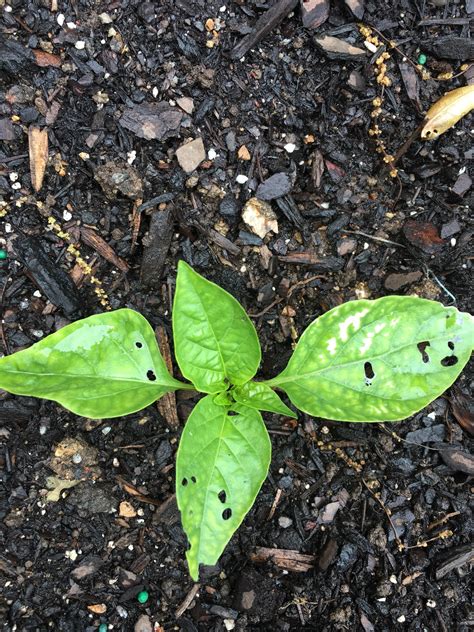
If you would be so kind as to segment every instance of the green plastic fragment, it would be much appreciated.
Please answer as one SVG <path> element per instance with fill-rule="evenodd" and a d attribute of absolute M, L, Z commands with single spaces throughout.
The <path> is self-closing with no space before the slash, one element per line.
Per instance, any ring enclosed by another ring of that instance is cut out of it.
<path fill-rule="evenodd" d="M 420 65 L 424 65 L 425 64 L 427 60 L 427 56 L 425 54 L 421 53 L 418 58 L 418 62 Z"/>
<path fill-rule="evenodd" d="M 144 591 L 139 592 L 137 596 L 137 601 L 138 599 L 139 603 L 143 604 L 147 602 L 149 598 L 149 594 L 146 590 L 142 590 Z"/>
<path fill-rule="evenodd" d="M 6 260 L 8 255 L 7 256 L 7 251 L 4 249 L 0 249 L 0 260 Z"/>
<path fill-rule="evenodd" d="M 101 624 L 100 624 L 98 628 L 98 632 L 107 632 L 108 628 L 107 624 L 103 623 Z"/>

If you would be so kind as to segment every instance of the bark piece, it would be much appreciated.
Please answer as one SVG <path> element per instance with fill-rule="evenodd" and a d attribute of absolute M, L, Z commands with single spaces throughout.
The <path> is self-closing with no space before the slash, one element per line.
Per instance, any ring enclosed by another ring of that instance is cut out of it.
<path fill-rule="evenodd" d="M 436 571 L 436 579 L 439 580 L 452 571 L 463 566 L 474 562 L 474 548 L 472 544 L 468 544 L 454 548 L 451 550 L 445 559 L 438 567 Z"/>
<path fill-rule="evenodd" d="M 413 245 L 428 254 L 435 254 L 441 250 L 445 242 L 439 236 L 437 228 L 431 222 L 422 222 L 414 220 L 408 220 L 403 227 L 403 232 L 406 239 Z"/>
<path fill-rule="evenodd" d="M 29 158 L 30 166 L 31 180 L 33 188 L 37 192 L 41 189 L 48 159 L 48 134 L 47 129 L 41 129 L 37 127 L 30 127 L 28 131 Z"/>
<path fill-rule="evenodd" d="M 385 288 L 394 291 L 396 291 L 405 286 L 415 282 L 419 280 L 422 276 L 422 271 L 412 271 L 414 272 L 402 273 L 394 273 L 389 275 L 385 280 L 384 284 Z"/>
<path fill-rule="evenodd" d="M 176 397 L 175 392 L 168 392 L 159 399 L 157 403 L 158 410 L 163 417 L 170 428 L 174 431 L 178 430 L 179 426 L 179 420 L 177 412 Z M 168 371 L 173 377 L 173 367 L 170 347 L 166 331 L 162 326 L 156 328 L 155 333 L 160 351 L 165 361 Z"/>
<path fill-rule="evenodd" d="M 81 240 L 87 245 L 91 247 L 98 252 L 101 256 L 114 265 L 123 272 L 127 272 L 129 269 L 127 262 L 116 254 L 112 247 L 94 230 L 86 227 L 81 227 Z"/>
<path fill-rule="evenodd" d="M 173 231 L 173 217 L 171 209 L 166 209 L 162 211 L 155 211 L 152 215 L 148 234 L 144 239 L 145 248 L 142 260 L 140 275 L 140 279 L 142 287 L 149 289 L 160 287 L 163 269 L 171 242 Z"/>
<path fill-rule="evenodd" d="M 32 51 L 35 57 L 35 62 L 37 66 L 42 67 L 60 67 L 62 62 L 61 63 L 61 58 L 57 55 L 44 51 L 40 49 L 33 49 Z"/>
<path fill-rule="evenodd" d="M 242 41 L 234 47 L 230 54 L 232 59 L 240 59 L 252 48 L 266 36 L 270 32 L 279 25 L 282 20 L 297 6 L 299 0 L 279 0 L 276 4 L 269 9 L 259 18 L 252 31 L 244 37 Z"/>
<path fill-rule="evenodd" d="M 427 47 L 432 53 L 435 56 L 442 59 L 450 59 L 464 61 L 472 60 L 474 57 L 474 40 L 467 38 L 455 36 L 448 36 L 437 38 L 427 45 Z"/>
<path fill-rule="evenodd" d="M 450 447 L 439 450 L 444 463 L 453 470 L 465 473 L 469 475 L 474 475 L 474 456 L 456 447 Z"/>
<path fill-rule="evenodd" d="M 276 549 L 261 547 L 257 547 L 255 551 L 251 556 L 251 560 L 254 562 L 268 562 L 270 561 L 280 568 L 294 572 L 307 572 L 314 566 L 315 556 L 306 554 L 299 553 L 298 551 L 283 549 Z"/>
<path fill-rule="evenodd" d="M 13 249 L 16 255 L 25 266 L 34 282 L 52 303 L 58 307 L 69 317 L 76 317 L 80 315 L 82 310 L 82 301 L 73 282 L 66 272 L 55 263 L 45 252 L 39 240 L 29 236 L 23 235 L 13 242 Z"/>
<path fill-rule="evenodd" d="M 16 138 L 14 126 L 11 120 L 7 118 L 2 118 L 0 121 L 0 140 L 5 141 L 12 141 Z"/>
<path fill-rule="evenodd" d="M 268 178 L 258 186 L 256 196 L 258 199 L 267 201 L 281 197 L 291 191 L 293 182 L 287 173 L 281 172 L 275 174 Z"/>
<path fill-rule="evenodd" d="M 357 19 L 361 20 L 363 17 L 365 8 L 364 5 L 364 0 L 345 0 L 346 5 L 350 11 Z"/>

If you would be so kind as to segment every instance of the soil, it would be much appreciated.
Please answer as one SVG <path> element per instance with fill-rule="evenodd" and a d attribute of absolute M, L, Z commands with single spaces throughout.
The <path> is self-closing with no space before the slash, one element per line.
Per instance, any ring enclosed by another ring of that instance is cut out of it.
<path fill-rule="evenodd" d="M 469 161 L 472 157 L 472 121 L 467 116 L 433 143 L 414 138 L 398 161 L 398 177 L 391 178 L 368 133 L 374 98 L 382 93 L 374 78 L 374 50 L 367 51 L 350 8 L 397 46 L 386 65 L 392 85 L 386 88 L 379 123 L 388 152 L 395 155 L 423 120 L 423 112 L 446 91 L 464 85 L 473 73 L 462 74 L 461 64 L 472 57 L 468 12 L 474 4 L 409 2 L 320 2 L 321 26 L 304 28 L 300 7 L 285 1 L 287 16 L 241 57 L 231 55 L 273 3 L 262 0 L 164 0 L 160 2 L 60 0 L 2 0 L 0 24 L 0 247 L 8 252 L 0 267 L 3 352 L 10 353 L 32 344 L 75 318 L 101 312 L 104 307 L 58 230 L 67 231 L 105 290 L 111 306 L 136 308 L 171 339 L 170 311 L 177 261 L 182 259 L 235 295 L 254 317 L 265 357 L 259 375 L 270 378 L 283 368 L 295 340 L 316 316 L 347 300 L 397 293 L 416 294 L 468 310 L 472 287 Z M 101 623 L 120 631 L 323 630 L 468 630 L 474 621 L 468 575 L 472 557 L 472 466 L 460 454 L 469 450 L 474 423 L 470 393 L 472 375 L 467 368 L 457 385 L 423 411 L 402 423 L 373 425 L 334 423 L 301 415 L 295 424 L 277 415 L 264 414 L 274 444 L 271 471 L 254 506 L 215 567 L 203 569 L 198 593 L 187 573 L 184 554 L 186 546 L 173 496 L 174 460 L 181 429 L 195 401 L 186 393 L 177 394 L 177 420 L 152 406 L 123 420 L 95 422 L 75 416 L 52 403 L 0 394 L 0 617 L 4 630 L 96 631 Z M 258 237 L 242 220 L 243 207 L 258 190 L 271 209 L 273 231 Z M 423 53 L 430 74 L 455 73 L 449 81 L 423 80 L 407 59 L 416 63 Z M 326 34 L 352 45 L 341 52 L 327 50 Z M 33 128 L 47 129 L 49 162 L 40 136 Z M 199 139 L 188 151 L 176 152 L 186 140 Z M 269 559 L 264 549 L 279 549 L 280 558 Z M 54 217 L 61 229 L 50 230 L 47 217 Z M 146 604 L 136 598 L 145 589 L 150 594 Z"/>

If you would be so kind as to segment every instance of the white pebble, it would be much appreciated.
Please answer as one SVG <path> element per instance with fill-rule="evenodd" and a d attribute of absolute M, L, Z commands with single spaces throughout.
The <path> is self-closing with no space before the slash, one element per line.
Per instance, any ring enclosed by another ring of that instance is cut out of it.
<path fill-rule="evenodd" d="M 436 416 L 436 413 L 435 412 L 431 412 L 426 416 L 432 420 L 435 420 Z"/>
<path fill-rule="evenodd" d="M 292 153 L 295 151 L 296 147 L 297 146 L 293 143 L 287 143 L 284 147 L 285 151 L 288 153 Z"/>
<path fill-rule="evenodd" d="M 72 219 L 72 215 L 68 210 L 64 210 L 63 213 L 63 220 L 68 221 Z"/>
<path fill-rule="evenodd" d="M 402 615 L 397 618 L 397 622 L 402 623 L 404 623 L 406 621 L 406 617 L 403 615 Z"/>
<path fill-rule="evenodd" d="M 430 599 L 426 602 L 426 606 L 430 608 L 435 608 L 437 604 L 436 605 L 436 601 Z"/>
<path fill-rule="evenodd" d="M 20 182 L 16 182 L 12 184 L 12 188 L 13 190 L 17 190 L 21 188 L 21 184 Z"/>
<path fill-rule="evenodd" d="M 64 14 L 60 13 L 57 17 L 57 21 L 58 25 L 62 27 L 65 21 L 65 17 Z"/>
<path fill-rule="evenodd" d="M 65 553 L 66 558 L 71 559 L 69 560 L 74 561 L 77 559 L 78 555 L 77 551 L 76 550 L 72 550 L 68 551 L 68 549 Z"/>
<path fill-rule="evenodd" d="M 10 5 L 6 5 L 4 9 L 6 13 L 12 12 L 12 7 Z"/>
<path fill-rule="evenodd" d="M 77 25 L 73 22 L 67 22 L 67 27 L 71 30 L 73 30 L 77 28 Z"/>
<path fill-rule="evenodd" d="M 85 42 L 81 40 L 80 40 L 75 43 L 75 48 L 79 50 L 83 50 L 85 47 Z"/>
<path fill-rule="evenodd" d="M 281 516 L 278 521 L 280 527 L 281 527 L 285 529 L 291 526 L 293 522 L 291 518 L 285 516 Z"/>
<path fill-rule="evenodd" d="M 112 428 L 109 426 L 107 426 L 102 429 L 102 433 L 105 435 L 109 434 Z"/>
<path fill-rule="evenodd" d="M 214 150 L 216 149 L 211 148 L 208 152 L 208 159 L 210 160 L 214 160 L 217 156 L 217 152 Z"/>
<path fill-rule="evenodd" d="M 241 184 L 245 184 L 248 180 L 248 177 L 242 174 L 238 174 L 236 178 L 237 183 Z"/>
<path fill-rule="evenodd" d="M 111 16 L 107 13 L 104 12 L 99 15 L 99 18 L 102 24 L 109 24 L 113 22 L 113 20 Z"/>
<path fill-rule="evenodd" d="M 235 626 L 235 621 L 231 619 L 224 619 L 224 621 L 223 622 L 226 629 L 226 630 L 230 632 L 230 631 L 234 630 Z"/>
<path fill-rule="evenodd" d="M 397 577 L 393 574 L 392 574 L 389 579 L 390 582 L 394 584 L 397 584 Z"/>
<path fill-rule="evenodd" d="M 12 231 L 12 227 L 10 223 L 6 223 L 5 226 L 5 232 L 7 233 L 11 233 Z"/>
<path fill-rule="evenodd" d="M 16 182 L 18 179 L 18 173 L 16 172 L 11 172 L 9 175 L 10 181 L 12 182 Z"/>
<path fill-rule="evenodd" d="M 452 237 L 454 238 L 451 238 L 450 242 L 452 247 L 454 247 L 455 246 L 457 242 L 456 238 Z"/>
<path fill-rule="evenodd" d="M 224 5 L 220 7 L 219 11 L 222 13 L 224 13 L 226 10 L 226 5 L 225 7 Z"/>
<path fill-rule="evenodd" d="M 136 152 L 135 150 L 131 150 L 131 151 L 127 153 L 127 163 L 130 165 L 132 165 L 136 158 Z"/>
<path fill-rule="evenodd" d="M 155 86 L 152 91 L 152 94 L 155 99 L 158 95 L 159 91 L 157 87 Z"/>

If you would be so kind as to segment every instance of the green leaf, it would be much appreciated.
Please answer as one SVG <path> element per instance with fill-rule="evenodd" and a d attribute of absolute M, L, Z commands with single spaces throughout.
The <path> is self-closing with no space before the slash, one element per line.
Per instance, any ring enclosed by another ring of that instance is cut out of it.
<path fill-rule="evenodd" d="M 268 385 L 262 382 L 255 382 L 251 381 L 239 387 L 237 387 L 232 391 L 235 401 L 255 409 L 271 412 L 291 417 L 296 419 L 297 415 L 292 411 Z"/>
<path fill-rule="evenodd" d="M 295 406 L 312 415 L 342 421 L 369 421 L 400 420 L 420 410 L 446 390 L 455 380 L 469 359 L 474 339 L 474 318 L 451 307 L 445 308 L 439 303 L 414 297 L 390 296 L 373 301 L 363 300 L 348 302 L 328 312 L 313 322 L 304 332 L 285 370 L 278 377 L 266 383 L 284 389 Z"/>
<path fill-rule="evenodd" d="M 255 375 L 261 359 L 260 346 L 255 328 L 239 303 L 227 292 L 213 283 L 205 279 L 184 262 L 180 261 L 178 265 L 178 275 L 173 310 L 173 328 L 176 359 L 183 375 L 193 383 L 199 391 L 210 393 L 217 393 L 226 389 L 231 384 L 239 385 L 245 383 Z"/>
<path fill-rule="evenodd" d="M 184 386 L 170 376 L 158 348 L 153 330 L 145 318 L 138 313 L 129 309 L 121 309 L 116 311 L 95 315 L 68 325 L 27 349 L 0 359 L 0 388 L 15 394 L 40 397 L 58 402 L 76 414 L 93 418 L 111 418 L 135 412 L 154 402 L 165 393 Z"/>
<path fill-rule="evenodd" d="M 199 564 L 214 565 L 232 536 L 251 507 L 267 475 L 271 454 L 271 446 L 268 434 L 259 412 L 248 407 L 237 405 L 232 410 L 215 404 L 209 395 L 200 400 L 189 417 L 182 435 L 177 455 L 176 476 L 177 501 L 181 514 L 182 523 L 191 547 L 186 553 L 191 577 L 197 582 L 199 574 Z"/>

